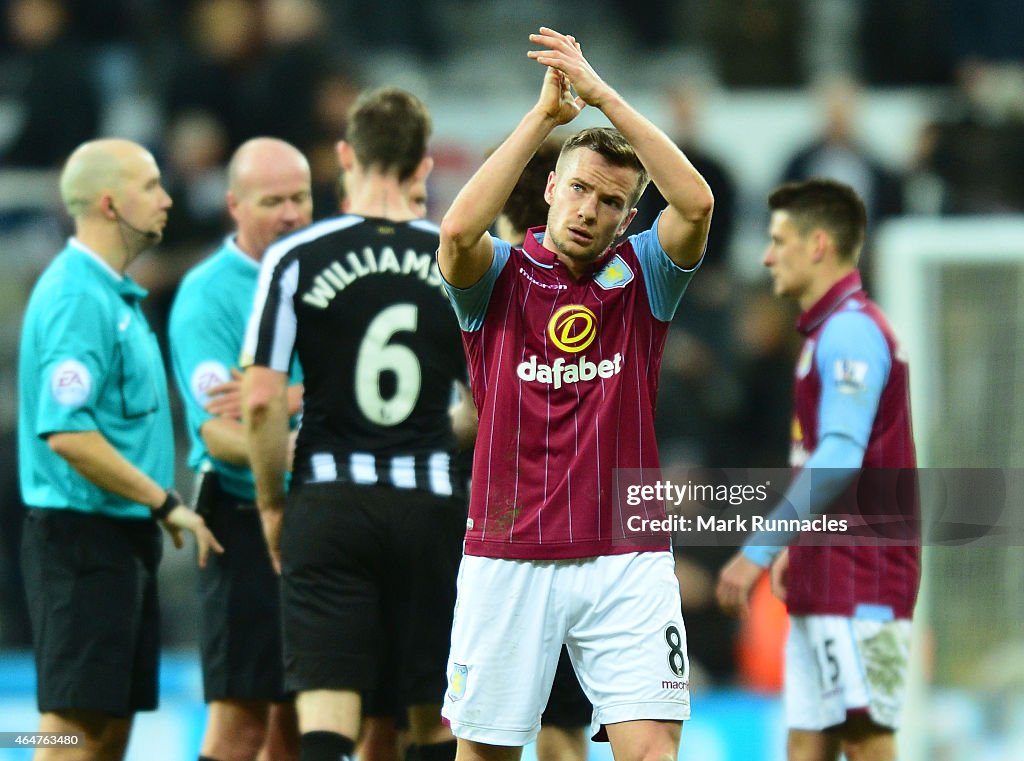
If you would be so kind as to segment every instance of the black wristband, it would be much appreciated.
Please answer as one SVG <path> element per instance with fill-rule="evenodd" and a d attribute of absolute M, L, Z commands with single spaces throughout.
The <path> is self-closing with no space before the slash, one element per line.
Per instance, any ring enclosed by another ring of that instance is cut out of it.
<path fill-rule="evenodd" d="M 159 507 L 152 511 L 152 516 L 155 520 L 164 521 L 176 507 L 185 504 L 175 490 L 167 490 L 165 500 Z"/>

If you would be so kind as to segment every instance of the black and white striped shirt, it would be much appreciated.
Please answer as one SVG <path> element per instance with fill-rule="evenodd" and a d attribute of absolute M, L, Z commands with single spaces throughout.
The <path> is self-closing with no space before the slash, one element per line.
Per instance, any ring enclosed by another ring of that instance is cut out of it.
<path fill-rule="evenodd" d="M 335 481 L 421 489 L 442 495 L 460 493 L 461 479 L 449 454 L 455 445 L 448 412 L 454 381 L 466 381 L 466 365 L 458 324 L 443 292 L 435 258 L 438 241 L 438 228 L 428 221 L 397 222 L 347 215 L 319 222 L 275 243 L 266 253 L 243 349 L 243 361 L 286 372 L 296 351 L 303 370 L 305 388 L 302 425 L 296 447 L 295 478 L 299 483 Z"/>

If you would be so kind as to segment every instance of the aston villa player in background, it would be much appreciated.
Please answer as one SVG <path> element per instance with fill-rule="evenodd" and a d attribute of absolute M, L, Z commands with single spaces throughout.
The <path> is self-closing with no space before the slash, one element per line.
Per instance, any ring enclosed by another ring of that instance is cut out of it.
<path fill-rule="evenodd" d="M 653 419 L 660 364 L 669 322 L 703 254 L 713 205 L 710 188 L 675 144 L 598 76 L 573 38 L 543 27 L 530 41 L 544 49 L 527 54 L 547 68 L 539 100 L 460 192 L 442 223 L 438 262 L 461 325 L 480 422 L 473 468 L 473 485 L 443 712 L 459 741 L 459 761 L 514 761 L 537 733 L 563 641 L 594 711 L 591 729 L 610 741 L 617 761 L 676 757 L 682 721 L 689 717 L 688 666 L 679 594 L 668 540 L 656 546 L 626 538 L 612 502 L 615 470 L 659 467 Z M 567 139 L 543 194 L 550 205 L 546 228 L 530 229 L 520 249 L 487 233 L 533 153 L 556 127 L 573 120 L 586 104 L 600 109 L 615 128 L 587 129 Z M 669 203 L 654 225 L 610 249 L 613 239 L 625 232 L 649 176 Z"/>
<path fill-rule="evenodd" d="M 803 311 L 796 327 L 806 337 L 795 372 L 795 415 L 791 464 L 800 469 L 775 515 L 822 515 L 863 467 L 859 493 L 872 486 L 871 512 L 914 526 L 918 515 L 917 489 L 877 489 L 878 473 L 915 469 L 916 459 L 911 426 L 908 367 L 885 316 L 863 291 L 856 263 L 865 236 L 865 205 L 850 187 L 833 181 L 816 179 L 781 186 L 770 195 L 770 243 L 763 262 L 773 276 L 775 294 L 796 300 Z M 919 583 L 919 541 L 914 537 L 898 543 L 866 540 L 859 546 L 824 546 L 823 538 L 785 548 L 794 535 L 756 533 L 720 574 L 718 600 L 728 612 L 745 613 L 750 590 L 764 569 L 772 564 L 773 589 L 787 603 L 791 627 L 786 649 L 785 695 L 789 761 L 834 761 L 842 750 L 850 761 L 895 761 L 895 735 L 905 694 L 911 621 Z"/>

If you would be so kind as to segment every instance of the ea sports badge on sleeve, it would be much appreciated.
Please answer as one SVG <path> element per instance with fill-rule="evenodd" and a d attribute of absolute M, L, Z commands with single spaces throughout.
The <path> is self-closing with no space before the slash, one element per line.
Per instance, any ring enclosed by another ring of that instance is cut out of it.
<path fill-rule="evenodd" d="M 191 392 L 196 403 L 201 406 L 208 404 L 210 400 L 208 392 L 211 388 L 229 381 L 231 377 L 228 368 L 222 363 L 215 360 L 205 360 L 196 365 L 190 379 Z"/>
<path fill-rule="evenodd" d="M 68 359 L 59 363 L 52 371 L 50 379 L 50 392 L 57 403 L 66 407 L 78 407 L 83 405 L 90 397 L 92 386 L 92 378 L 88 369 L 83 363 L 73 359 Z"/>

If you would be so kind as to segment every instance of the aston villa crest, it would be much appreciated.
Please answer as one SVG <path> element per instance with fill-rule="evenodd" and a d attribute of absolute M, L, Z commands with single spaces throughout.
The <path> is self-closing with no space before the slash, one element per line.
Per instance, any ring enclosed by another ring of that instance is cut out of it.
<path fill-rule="evenodd" d="M 621 288 L 633 280 L 634 276 L 633 272 L 627 264 L 620 256 L 616 255 L 604 267 L 595 278 L 595 283 L 605 290 L 609 290 L 615 288 Z"/>
<path fill-rule="evenodd" d="M 458 701 L 464 696 L 466 688 L 466 684 L 468 676 L 468 666 L 456 663 L 454 663 L 449 680 L 448 696 L 453 701 Z"/>

